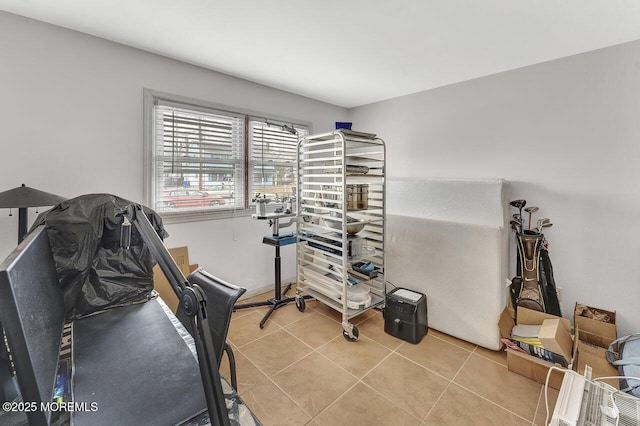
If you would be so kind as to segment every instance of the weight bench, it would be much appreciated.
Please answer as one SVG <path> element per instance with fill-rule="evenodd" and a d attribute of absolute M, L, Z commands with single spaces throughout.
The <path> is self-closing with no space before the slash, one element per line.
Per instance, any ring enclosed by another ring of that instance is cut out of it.
<path fill-rule="evenodd" d="M 197 359 L 158 300 L 153 299 L 145 303 L 114 308 L 97 314 L 73 321 L 71 328 L 72 401 L 79 410 L 70 413 L 73 425 L 99 425 L 179 424 L 207 411 L 207 406 Z M 50 425 L 57 411 L 49 409 L 55 387 L 65 319 L 65 309 L 46 230 L 41 225 L 27 236 L 0 266 L 0 321 L 4 327 L 23 401 L 37 408 L 26 413 L 30 425 Z M 214 328 L 220 326 L 225 330 L 215 330 L 216 349 L 224 346 L 228 324 L 223 321 L 213 324 Z M 215 350 L 219 362 L 222 351 Z"/>

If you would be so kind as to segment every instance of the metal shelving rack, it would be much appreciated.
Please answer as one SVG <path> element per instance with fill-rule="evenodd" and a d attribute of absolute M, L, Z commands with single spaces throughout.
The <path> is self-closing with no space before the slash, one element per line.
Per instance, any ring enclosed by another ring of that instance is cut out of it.
<path fill-rule="evenodd" d="M 345 130 L 307 136 L 299 142 L 298 151 L 297 220 L 297 279 L 296 304 L 301 312 L 305 307 L 303 293 L 310 295 L 341 313 L 344 339 L 355 341 L 358 337 L 358 328 L 348 321 L 368 309 L 383 307 L 385 300 L 385 171 L 386 153 L 384 141 L 372 134 Z M 355 286 L 369 286 L 370 304 L 347 301 L 347 290 L 352 291 Z M 359 262 L 372 262 L 378 275 L 371 278 L 353 272 L 353 264 Z M 362 189 L 366 186 L 369 192 L 365 202 L 352 190 L 356 188 Z M 347 227 L 355 226 L 355 220 L 365 228 L 354 234 L 347 233 Z M 358 284 L 351 284 L 355 278 Z"/>

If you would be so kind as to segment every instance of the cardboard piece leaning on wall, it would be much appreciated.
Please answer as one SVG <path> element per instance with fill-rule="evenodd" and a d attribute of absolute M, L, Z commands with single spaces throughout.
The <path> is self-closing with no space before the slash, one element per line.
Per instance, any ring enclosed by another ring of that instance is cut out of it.
<path fill-rule="evenodd" d="M 159 266 L 157 265 L 153 268 L 154 278 L 154 288 L 160 295 L 160 296 L 172 311 L 172 312 L 176 313 L 178 305 L 178 299 L 174 291 L 166 277 Z M 190 273 L 188 249 L 185 245 L 185 247 L 172 248 L 168 250 L 183 274 L 186 278 Z"/>

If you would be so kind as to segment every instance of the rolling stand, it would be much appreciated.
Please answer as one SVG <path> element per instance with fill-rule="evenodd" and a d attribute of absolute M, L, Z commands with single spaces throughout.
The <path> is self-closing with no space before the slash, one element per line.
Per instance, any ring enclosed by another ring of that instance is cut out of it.
<path fill-rule="evenodd" d="M 279 220 L 286 217 L 295 217 L 295 215 L 290 213 L 270 213 L 263 215 L 252 215 L 253 219 L 264 220 L 269 220 L 269 223 L 273 230 L 271 236 L 266 236 L 262 239 L 264 244 L 275 246 L 275 259 L 274 263 L 275 275 L 275 284 L 274 297 L 264 301 L 235 305 L 234 310 L 264 306 L 271 306 L 259 324 L 261 329 L 274 311 L 290 302 L 295 301 L 298 310 L 304 311 L 304 299 L 308 299 L 312 296 L 305 296 L 287 297 L 286 294 L 290 289 L 292 285 L 290 282 L 282 292 L 280 247 L 283 246 L 296 243 L 296 235 L 293 233 L 282 235 L 279 234 L 279 229 L 290 226 L 293 222 L 293 218 L 284 224 L 280 225 Z"/>

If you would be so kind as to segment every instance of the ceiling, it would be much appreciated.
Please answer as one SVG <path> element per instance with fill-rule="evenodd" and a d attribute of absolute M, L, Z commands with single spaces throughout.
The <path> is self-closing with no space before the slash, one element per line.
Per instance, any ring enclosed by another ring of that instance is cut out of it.
<path fill-rule="evenodd" d="M 634 40 L 640 39 L 640 0 L 349 0 L 54 0 L 0 0 L 0 9 L 82 32 L 273 87 L 344 107 L 354 107 Z"/>

